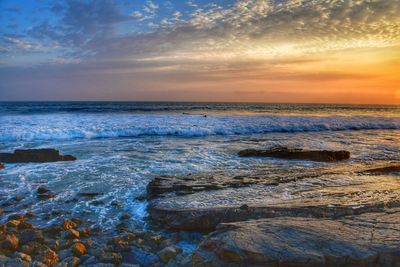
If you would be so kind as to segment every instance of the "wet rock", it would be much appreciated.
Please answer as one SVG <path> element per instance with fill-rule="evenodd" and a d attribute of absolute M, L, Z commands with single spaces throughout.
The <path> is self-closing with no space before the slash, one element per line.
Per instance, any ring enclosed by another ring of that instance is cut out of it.
<path fill-rule="evenodd" d="M 7 227 L 10 228 L 17 228 L 20 223 L 20 221 L 18 220 L 9 220 L 6 224 Z"/>
<path fill-rule="evenodd" d="M 16 196 L 11 199 L 16 202 L 20 202 L 23 198 L 22 196 Z"/>
<path fill-rule="evenodd" d="M 16 234 L 13 233 L 9 233 L 9 234 L 0 235 L 0 248 L 3 249 L 7 250 L 14 251 L 18 248 L 19 241 Z"/>
<path fill-rule="evenodd" d="M 32 260 L 31 256 L 27 254 L 19 252 L 15 252 L 12 256 L 14 258 L 18 258 L 26 262 L 30 263 Z"/>
<path fill-rule="evenodd" d="M 364 173 L 369 173 L 380 174 L 391 173 L 400 172 L 400 165 L 390 165 L 392 166 L 387 166 L 375 168 L 373 168 L 362 171 Z"/>
<path fill-rule="evenodd" d="M 122 255 L 120 253 L 110 252 L 103 252 L 100 256 L 100 262 L 105 263 L 120 264 L 122 261 Z"/>
<path fill-rule="evenodd" d="M 58 237 L 63 230 L 62 226 L 61 226 L 54 224 L 48 227 L 43 230 L 46 235 L 48 235 L 48 236 L 53 238 Z"/>
<path fill-rule="evenodd" d="M 305 218 L 277 218 L 222 224 L 201 243 L 192 258 L 192 265 L 199 266 L 241 266 L 245 264 L 256 266 L 384 266 L 395 266 L 400 260 L 400 226 L 398 222 L 400 210 L 392 213 L 369 213 L 356 216 L 352 216 L 337 220 Z"/>
<path fill-rule="evenodd" d="M 85 245 L 81 243 L 75 243 L 73 246 L 72 244 L 71 251 L 75 256 L 79 257 L 87 253 L 87 251 Z"/>
<path fill-rule="evenodd" d="M 4 164 L 1 164 L 0 162 L 0 169 L 1 169 L 5 168 Z"/>
<path fill-rule="evenodd" d="M 178 252 L 178 250 L 173 246 L 170 246 L 166 247 L 157 253 L 160 258 L 164 263 L 168 263 L 171 259 L 173 259 L 177 256 Z"/>
<path fill-rule="evenodd" d="M 120 220 L 122 221 L 131 219 L 132 216 L 129 214 L 123 214 L 122 216 L 121 214 Z"/>
<path fill-rule="evenodd" d="M 39 162 L 44 162 L 67 161 L 72 161 L 77 159 L 70 155 L 65 155 L 67 156 L 60 155 L 58 150 L 52 149 L 30 149 L 24 150 L 18 149 L 11 153 L 0 153 L 0 161 L 7 163 L 16 163 Z"/>
<path fill-rule="evenodd" d="M 49 267 L 47 265 L 38 261 L 34 261 L 31 265 L 31 267 Z"/>
<path fill-rule="evenodd" d="M 56 252 L 51 249 L 47 246 L 43 244 L 36 242 L 32 242 L 32 247 L 31 245 L 32 250 L 31 254 L 30 254 L 34 260 L 41 262 L 47 265 L 52 265 L 58 262 L 59 258 Z"/>
<path fill-rule="evenodd" d="M 124 253 L 123 258 L 123 262 L 140 264 L 142 266 L 151 266 L 159 261 L 159 257 L 155 254 L 150 252 L 146 252 L 141 250 L 137 248 L 133 248 L 130 252 L 126 253 Z"/>
<path fill-rule="evenodd" d="M 78 196 L 89 198 L 93 198 L 97 196 L 101 195 L 104 193 L 96 192 L 81 192 L 77 194 L 80 195 Z"/>
<path fill-rule="evenodd" d="M 62 260 L 66 260 L 64 259 L 70 258 L 74 256 L 72 252 L 70 252 L 72 251 L 68 249 L 64 249 L 58 252 L 59 258 Z"/>
<path fill-rule="evenodd" d="M 21 214 L 16 214 L 8 216 L 8 218 L 6 218 L 10 221 L 11 220 L 15 220 L 20 221 L 20 222 L 25 220 L 25 216 Z"/>
<path fill-rule="evenodd" d="M 241 157 L 270 157 L 286 159 L 310 160 L 315 161 L 330 162 L 334 162 L 349 159 L 350 157 L 350 151 L 332 151 L 322 150 L 320 151 L 314 150 L 290 149 L 286 147 L 276 147 L 271 149 L 266 150 L 248 149 L 240 151 L 238 154 Z"/>
<path fill-rule="evenodd" d="M 104 201 L 100 200 L 95 200 L 89 203 L 92 205 L 97 206 L 105 205 Z"/>
<path fill-rule="evenodd" d="M 67 267 L 75 267 L 79 265 L 80 263 L 80 259 L 77 257 L 71 257 L 67 258 L 63 260 L 55 266 L 64 267 L 64 266 Z"/>
<path fill-rule="evenodd" d="M 25 267 L 29 267 L 30 265 L 30 263 L 22 260 L 23 259 L 17 258 L 12 258 L 14 259 L 9 259 L 6 264 L 6 266 Z"/>
<path fill-rule="evenodd" d="M 111 206 L 118 206 L 119 207 L 123 205 L 121 202 L 116 201 L 112 201 L 111 204 Z"/>
<path fill-rule="evenodd" d="M 80 235 L 79 231 L 77 231 L 73 229 L 68 229 L 70 230 L 66 230 L 61 233 L 61 238 L 64 239 L 77 239 L 81 236 Z"/>
<path fill-rule="evenodd" d="M 44 187 L 40 187 L 36 190 L 37 194 L 44 194 L 52 191 Z"/>
<path fill-rule="evenodd" d="M 64 230 L 66 230 L 75 229 L 77 226 L 78 225 L 74 222 L 70 220 L 67 220 L 63 222 L 63 226 L 62 226 Z"/>
<path fill-rule="evenodd" d="M 21 232 L 19 236 L 19 240 L 21 244 L 26 244 L 30 242 L 35 241 L 41 243 L 44 241 L 44 236 L 41 230 L 33 229 L 29 229 Z"/>
<path fill-rule="evenodd" d="M 31 223 L 23 221 L 24 222 L 20 222 L 18 226 L 18 230 L 20 231 L 28 229 L 33 229 L 34 227 Z"/>
<path fill-rule="evenodd" d="M 56 196 L 55 194 L 51 192 L 46 192 L 48 193 L 41 194 L 37 194 L 37 198 L 40 200 L 46 200 L 54 198 Z"/>

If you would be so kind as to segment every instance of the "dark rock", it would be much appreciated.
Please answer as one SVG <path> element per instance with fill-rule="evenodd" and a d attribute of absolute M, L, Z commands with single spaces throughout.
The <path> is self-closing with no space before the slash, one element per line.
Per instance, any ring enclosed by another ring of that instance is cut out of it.
<path fill-rule="evenodd" d="M 14 259 L 9 259 L 6 264 L 6 266 L 13 266 L 24 267 L 28 267 L 30 266 L 29 262 L 23 261 L 22 259 L 18 258 L 12 258 Z"/>
<path fill-rule="evenodd" d="M 159 257 L 155 254 L 150 252 L 146 252 L 141 250 L 137 248 L 132 248 L 131 252 L 125 253 L 123 255 L 123 262 L 140 264 L 142 266 L 151 266 L 159 261 Z"/>
<path fill-rule="evenodd" d="M 80 196 L 89 198 L 93 198 L 95 197 L 103 194 L 104 193 L 96 192 L 81 192 L 77 194 Z"/>
<path fill-rule="evenodd" d="M 39 162 L 44 162 L 67 161 L 72 161 L 77 159 L 70 155 L 65 155 L 67 156 L 60 155 L 58 150 L 52 149 L 31 149 L 23 150 L 19 149 L 14 151 L 14 153 L 0 153 L 0 162 L 11 163 L 16 163 Z"/>
<path fill-rule="evenodd" d="M 122 261 L 122 255 L 120 253 L 108 252 L 103 252 L 100 256 L 100 262 L 106 263 L 110 263 L 119 265 Z"/>
<path fill-rule="evenodd" d="M 128 214 L 123 214 L 122 216 L 121 214 L 120 220 L 122 221 L 131 219 L 132 216 Z"/>
<path fill-rule="evenodd" d="M 70 230 L 66 230 L 61 233 L 61 238 L 64 239 L 75 239 L 80 237 L 80 235 L 79 231 L 77 231 L 73 229 L 68 229 Z"/>
<path fill-rule="evenodd" d="M 16 235 L 17 234 L 11 233 L 10 234 L 0 235 L 0 248 L 3 249 L 7 250 L 14 251 L 18 248 L 19 240 Z"/>
<path fill-rule="evenodd" d="M 51 199 L 55 197 L 55 194 L 50 192 L 48 193 L 42 194 L 38 194 L 37 197 L 39 200 L 46 200 Z"/>
<path fill-rule="evenodd" d="M 400 209 L 393 213 L 369 213 L 361 215 L 348 217 L 338 220 L 303 218 L 277 218 L 222 224 L 218 226 L 217 230 L 206 237 L 192 257 L 192 266 L 241 266 L 245 265 L 258 266 L 397 266 L 400 261 L 400 225 L 397 221 L 400 217 Z"/>
<path fill-rule="evenodd" d="M 36 241 L 37 242 L 42 243 L 44 240 L 44 236 L 41 230 L 33 229 L 29 229 L 21 232 L 19 236 L 19 240 L 21 244 L 28 244 L 28 242 Z"/>
<path fill-rule="evenodd" d="M 346 151 L 329 151 L 325 150 L 319 151 L 308 150 L 296 149 L 291 149 L 284 147 L 277 147 L 270 149 L 266 150 L 248 149 L 240 151 L 238 154 L 241 157 L 270 157 L 287 159 L 310 160 L 315 161 L 330 162 L 334 162 L 349 159 L 350 157 L 350 152 Z"/>
<path fill-rule="evenodd" d="M 12 256 L 14 258 L 18 258 L 24 261 L 29 263 L 30 261 L 31 263 L 32 259 L 30 255 L 23 253 L 19 252 L 15 252 Z"/>
<path fill-rule="evenodd" d="M 369 169 L 362 171 L 364 173 L 369 173 L 380 174 L 391 173 L 400 172 L 400 165 L 393 165 L 391 166 L 387 166 L 375 168 Z"/>
<path fill-rule="evenodd" d="M 43 244 L 36 242 L 32 242 L 32 251 L 30 255 L 31 255 L 34 260 L 38 261 L 50 266 L 53 265 L 59 261 L 59 258 L 56 252 L 51 249 L 47 246 Z"/>
<path fill-rule="evenodd" d="M 15 220 L 20 221 L 20 222 L 25 220 L 25 216 L 21 214 L 16 214 L 8 216 L 8 218 L 6 219 L 11 220 Z"/>
<path fill-rule="evenodd" d="M 168 263 L 170 260 L 175 258 L 179 252 L 178 251 L 174 246 L 169 246 L 167 247 L 166 247 L 157 253 L 160 258 L 164 263 Z"/>
<path fill-rule="evenodd" d="M 64 259 L 60 262 L 60 266 L 73 267 L 75 267 L 79 265 L 80 263 L 80 259 L 77 257 L 69 257 L 65 259 Z"/>
<path fill-rule="evenodd" d="M 112 201 L 111 204 L 111 206 L 121 206 L 124 205 L 120 202 L 116 201 Z"/>
<path fill-rule="evenodd" d="M 22 222 L 18 225 L 18 229 L 19 231 L 28 229 L 32 229 L 35 227 L 32 224 L 24 221 Z"/>
<path fill-rule="evenodd" d="M 37 194 L 44 194 L 52 191 L 44 187 L 40 187 L 36 190 Z"/>

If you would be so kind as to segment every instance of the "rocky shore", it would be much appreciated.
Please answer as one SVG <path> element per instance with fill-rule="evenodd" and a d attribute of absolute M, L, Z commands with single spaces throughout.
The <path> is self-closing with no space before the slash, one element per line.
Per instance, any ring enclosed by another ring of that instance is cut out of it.
<path fill-rule="evenodd" d="M 175 245 L 182 239 L 182 233 L 166 234 L 162 235 L 151 230 L 140 231 L 124 226 L 123 221 L 129 219 L 127 215 L 117 227 L 113 233 L 107 233 L 97 228 L 93 228 L 78 218 L 71 218 L 51 225 L 47 227 L 38 227 L 29 222 L 36 216 L 32 212 L 25 214 L 15 214 L 7 217 L 4 224 L 0 224 L 0 266 L 61 266 L 65 267 L 74 266 L 123 266 L 127 267 L 134 266 L 176 266 L 184 261 L 184 254 L 181 248 Z"/>
<path fill-rule="evenodd" d="M 148 201 L 149 227 L 140 230 L 130 223 L 131 217 L 130 213 L 123 214 L 113 229 L 103 229 L 93 226 L 93 222 L 77 217 L 71 217 L 67 211 L 51 211 L 62 216 L 39 215 L 32 212 L 19 213 L 17 208 L 22 197 L 14 197 L 0 200 L 0 266 L 166 266 L 400 266 L 400 162 L 364 164 L 358 163 L 336 162 L 350 158 L 350 154 L 345 151 L 308 151 L 280 148 L 267 151 L 246 150 L 239 153 L 240 156 L 260 156 L 321 161 L 328 165 L 299 172 L 284 170 L 271 173 L 265 172 L 246 175 L 228 175 L 224 173 L 157 176 L 147 185 L 147 194 L 140 197 L 143 201 Z M 18 155 L 20 162 L 37 162 L 75 160 L 73 156 L 62 156 L 54 148 L 2 154 L 2 162 L 15 162 Z M 89 206 L 104 205 L 98 198 L 102 193 L 81 191 L 64 201 L 87 202 Z M 57 194 L 43 185 L 35 188 L 32 201 L 53 201 Z M 40 226 L 35 223 L 38 215 L 49 222 Z M 114 200 L 110 205 L 117 207 L 123 204 Z M 188 249 L 184 248 L 188 241 L 195 245 Z M 341 177 L 352 177 L 343 183 Z M 300 183 L 307 186 L 298 189 Z"/>

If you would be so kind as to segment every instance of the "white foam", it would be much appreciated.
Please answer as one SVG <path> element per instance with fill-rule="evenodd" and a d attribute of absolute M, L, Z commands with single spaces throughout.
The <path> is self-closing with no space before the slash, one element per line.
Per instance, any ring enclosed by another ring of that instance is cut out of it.
<path fill-rule="evenodd" d="M 75 139 L 84 139 L 130 137 L 137 137 L 149 135 L 158 136 L 170 136 L 193 137 L 216 135 L 231 135 L 254 134 L 273 132 L 297 132 L 320 131 L 363 130 L 372 129 L 400 129 L 400 117 L 386 117 L 354 116 L 350 117 L 338 116 L 325 117 L 313 116 L 212 116 L 207 117 L 187 115 L 163 115 L 100 114 L 71 114 L 37 115 L 13 115 L 1 117 L 0 141 L 68 140 Z"/>

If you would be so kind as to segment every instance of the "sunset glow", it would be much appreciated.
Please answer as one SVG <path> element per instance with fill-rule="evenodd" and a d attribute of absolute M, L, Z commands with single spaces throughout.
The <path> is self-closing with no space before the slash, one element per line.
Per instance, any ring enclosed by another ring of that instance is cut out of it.
<path fill-rule="evenodd" d="M 75 0 L 55 1 L 7 1 L 1 1 L 0 80 L 0 100 L 150 100 L 173 101 L 229 101 L 399 104 L 400 96 L 400 0 L 355 1 L 290 0 L 284 1 L 239 0 L 235 1 L 163 1 L 79 1 Z"/>

